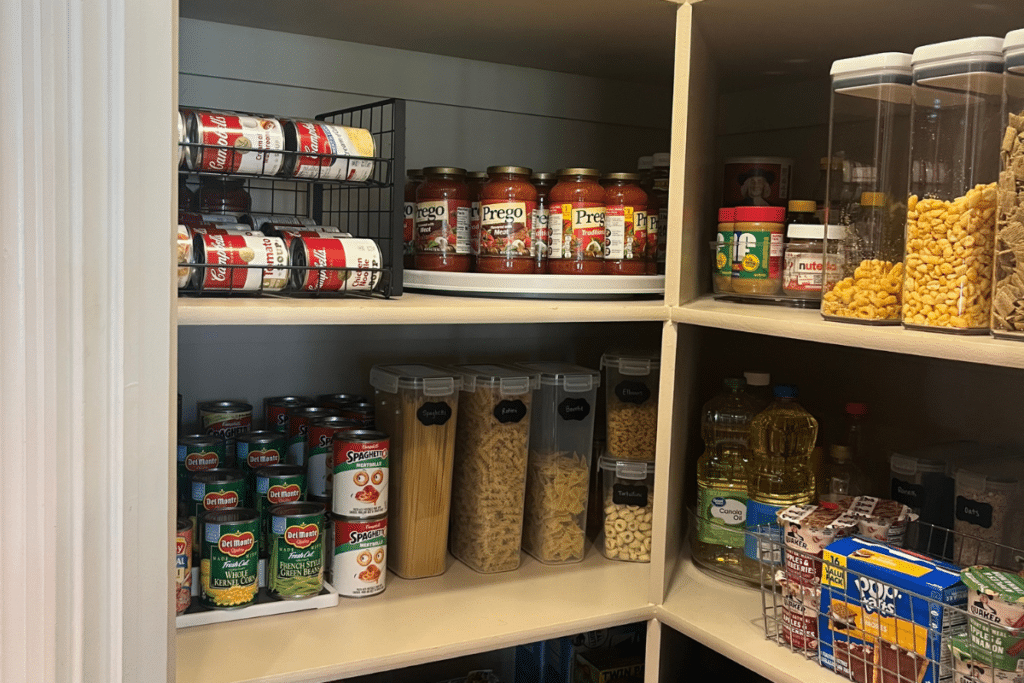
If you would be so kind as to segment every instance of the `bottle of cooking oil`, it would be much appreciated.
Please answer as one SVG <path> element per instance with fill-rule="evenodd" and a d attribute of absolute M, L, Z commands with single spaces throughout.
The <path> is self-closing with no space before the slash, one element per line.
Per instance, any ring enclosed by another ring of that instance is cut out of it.
<path fill-rule="evenodd" d="M 744 379 L 724 379 L 724 392 L 710 400 L 702 409 L 702 435 L 706 449 L 697 462 L 698 503 L 697 508 L 697 533 L 693 546 L 693 557 L 698 563 L 715 568 L 720 568 L 731 574 L 744 574 L 743 562 L 747 498 L 750 424 L 759 410 L 756 401 L 744 391 L 746 384 Z"/>
<path fill-rule="evenodd" d="M 758 576 L 764 564 L 779 564 L 782 558 L 781 539 L 775 513 L 780 509 L 793 505 L 814 502 L 815 478 L 811 458 L 817 436 L 818 422 L 796 402 L 797 389 L 790 385 L 776 385 L 773 390 L 774 401 L 753 419 L 750 429 L 751 461 L 748 488 L 747 529 L 756 533 L 748 533 L 746 537 L 744 563 L 750 573 Z"/>

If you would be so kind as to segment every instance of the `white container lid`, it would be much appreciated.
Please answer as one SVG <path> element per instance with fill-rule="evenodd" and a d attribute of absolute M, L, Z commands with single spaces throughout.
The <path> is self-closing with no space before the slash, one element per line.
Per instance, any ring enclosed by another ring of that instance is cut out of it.
<path fill-rule="evenodd" d="M 420 391 L 427 396 L 450 396 L 462 387 L 462 378 L 452 370 L 438 366 L 422 364 L 409 364 L 407 365 L 377 365 L 372 368 L 370 374 L 370 383 L 376 389 L 389 393 L 397 393 L 399 389 L 411 389 Z"/>
<path fill-rule="evenodd" d="M 616 368 L 621 374 L 629 376 L 649 376 L 653 370 L 657 370 L 660 366 L 659 356 L 655 353 L 643 354 L 631 354 L 612 352 L 606 352 L 602 357 L 600 363 L 602 369 L 606 367 Z"/>
<path fill-rule="evenodd" d="M 599 459 L 599 467 L 603 470 L 614 471 L 617 478 L 629 480 L 642 480 L 646 479 L 648 475 L 654 475 L 655 463 L 650 462 L 623 460 L 618 460 L 606 456 Z"/>
<path fill-rule="evenodd" d="M 949 468 L 949 464 L 946 460 L 940 459 L 935 459 L 910 455 L 905 455 L 895 452 L 890 455 L 890 471 L 894 473 L 909 476 L 914 476 L 918 474 L 931 473 L 948 473 Z"/>
<path fill-rule="evenodd" d="M 751 371 L 745 371 L 743 374 L 748 386 L 770 386 L 770 373 Z"/>
<path fill-rule="evenodd" d="M 462 380 L 462 391 L 474 392 L 477 387 L 484 388 L 498 389 L 502 395 L 522 395 L 539 387 L 539 375 L 529 373 L 519 368 L 505 365 L 467 364 L 452 367 Z"/>
<path fill-rule="evenodd" d="M 975 491 L 998 490 L 1016 490 L 1024 480 L 1024 465 L 1018 460 L 1017 455 L 995 447 L 987 448 L 980 445 L 959 455 L 956 459 L 955 479 L 958 492 L 964 487 Z"/>
<path fill-rule="evenodd" d="M 655 167 L 670 167 L 670 153 L 664 152 L 662 153 L 655 153 L 652 158 L 652 165 Z"/>
<path fill-rule="evenodd" d="M 849 79 L 854 77 L 892 75 L 903 75 L 910 76 L 912 72 L 912 55 L 898 52 L 887 52 L 837 60 L 832 64 L 830 75 L 835 79 Z"/>
<path fill-rule="evenodd" d="M 650 170 L 653 166 L 653 156 L 649 155 L 645 156 L 638 157 L 637 168 L 640 171 Z"/>
<path fill-rule="evenodd" d="M 912 56 L 912 64 L 915 71 L 925 68 L 929 69 L 946 66 L 972 65 L 979 66 L 986 64 L 1003 64 L 1003 38 L 985 36 L 959 39 L 926 45 L 915 49 Z"/>
<path fill-rule="evenodd" d="M 1006 70 L 1013 73 L 1024 73 L 1024 29 L 1017 29 L 1006 34 L 1003 44 L 1003 54 L 1006 65 Z"/>
<path fill-rule="evenodd" d="M 560 386 L 566 391 L 574 393 L 583 393 L 588 392 L 600 386 L 600 371 L 558 361 L 538 361 L 532 362 L 516 363 L 515 367 L 525 369 L 540 376 L 540 384 L 550 386 Z"/>

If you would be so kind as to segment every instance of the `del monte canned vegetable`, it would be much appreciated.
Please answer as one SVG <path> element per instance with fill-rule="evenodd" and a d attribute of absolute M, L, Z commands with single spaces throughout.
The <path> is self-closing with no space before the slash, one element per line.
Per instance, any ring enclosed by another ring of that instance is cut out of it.
<path fill-rule="evenodd" d="M 310 597 L 319 594 L 323 587 L 323 533 L 324 505 L 313 502 L 304 502 L 271 506 L 270 517 L 268 579 L 268 591 L 271 596 L 280 599 L 294 599 Z"/>
<path fill-rule="evenodd" d="M 177 461 L 177 483 L 179 500 L 186 501 L 190 498 L 191 484 L 194 474 L 201 471 L 205 471 L 226 466 L 225 447 L 224 439 L 216 435 L 204 434 L 178 436 Z"/>
<path fill-rule="evenodd" d="M 246 606 L 254 602 L 258 591 L 258 565 L 257 516 L 253 509 L 240 508 L 233 510 L 220 510 L 209 513 L 204 520 L 200 574 L 201 584 L 200 601 L 204 606 L 217 609 L 232 609 Z"/>
<path fill-rule="evenodd" d="M 259 518 L 260 550 L 261 555 L 266 555 L 268 548 L 269 509 L 274 505 L 299 502 L 306 497 L 306 477 L 303 468 L 295 465 L 273 465 L 256 471 L 256 510 Z"/>
<path fill-rule="evenodd" d="M 255 472 L 261 468 L 282 463 L 285 457 L 287 444 L 285 435 L 275 431 L 265 430 L 242 433 L 236 438 L 236 457 L 239 469 L 244 472 L 246 479 L 246 495 L 245 506 L 255 506 Z"/>
<path fill-rule="evenodd" d="M 203 516 L 213 511 L 242 507 L 245 494 L 245 476 L 238 470 L 224 468 L 198 472 L 193 476 L 189 514 L 194 530 L 199 528 L 196 524 L 201 524 Z M 200 535 L 193 533 L 195 551 L 199 549 Z"/>

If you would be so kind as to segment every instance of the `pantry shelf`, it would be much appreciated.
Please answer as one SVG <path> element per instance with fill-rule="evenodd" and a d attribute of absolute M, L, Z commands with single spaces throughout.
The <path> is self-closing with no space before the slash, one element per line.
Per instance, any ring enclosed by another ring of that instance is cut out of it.
<path fill-rule="evenodd" d="M 256 681 L 263 683 L 315 683 L 418 664 L 617 625 L 648 620 L 656 609 L 648 600 L 649 565 L 609 561 L 593 546 L 582 564 L 548 567 L 525 555 L 521 567 L 513 572 L 483 576 L 449 557 L 450 567 L 443 576 L 406 582 L 391 575 L 386 592 L 377 597 L 342 601 L 337 607 L 191 628 L 177 632 L 177 678 L 178 682 L 237 683 Z"/>

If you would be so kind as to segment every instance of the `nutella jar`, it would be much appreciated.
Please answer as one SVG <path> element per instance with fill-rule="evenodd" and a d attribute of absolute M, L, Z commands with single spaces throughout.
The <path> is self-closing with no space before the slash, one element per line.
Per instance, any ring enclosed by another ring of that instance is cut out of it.
<path fill-rule="evenodd" d="M 251 209 L 251 198 L 245 187 L 245 180 L 217 177 L 203 177 L 199 193 L 199 208 L 202 213 L 236 213 L 241 214 L 248 213 Z"/>
<path fill-rule="evenodd" d="M 548 261 L 548 271 L 552 274 L 596 275 L 604 273 L 604 232 L 605 212 L 604 203 L 605 189 L 598 183 L 599 171 L 595 169 L 579 168 L 567 168 L 558 170 L 558 182 L 549 193 L 550 204 L 549 228 L 551 236 L 551 248 Z"/>
<path fill-rule="evenodd" d="M 537 191 L 530 182 L 531 169 L 517 166 L 492 166 L 487 169 L 488 181 L 480 190 L 480 245 L 477 254 L 476 271 L 485 273 L 534 274 L 535 257 L 532 246 L 532 232 L 533 216 L 537 203 Z"/>
<path fill-rule="evenodd" d="M 470 207 L 470 232 L 471 252 L 473 255 L 474 265 L 476 256 L 479 252 L 480 242 L 480 193 L 483 186 L 488 180 L 488 174 L 485 172 L 477 172 L 475 171 L 466 173 L 466 183 L 469 191 Z"/>
<path fill-rule="evenodd" d="M 471 264 L 470 217 L 471 206 L 464 169 L 451 167 L 428 167 L 423 169 L 424 179 L 416 191 L 417 204 L 415 224 L 416 250 L 414 264 L 417 269 L 454 272 L 469 272 Z"/>
<path fill-rule="evenodd" d="M 404 249 L 403 266 L 408 269 L 414 267 L 415 245 L 416 190 L 423 179 L 422 169 L 408 169 L 407 174 L 407 181 L 404 188 L 404 208 L 403 239 Z"/>
<path fill-rule="evenodd" d="M 548 258 L 550 250 L 549 211 L 549 197 L 550 189 L 557 183 L 557 177 L 551 173 L 535 173 L 530 177 L 537 192 L 537 207 L 534 212 L 533 221 L 533 232 L 531 236 L 531 241 L 535 258 L 535 274 L 548 274 Z"/>
<path fill-rule="evenodd" d="M 647 209 L 647 194 L 639 187 L 640 175 L 632 173 L 610 173 L 601 178 L 605 185 L 605 252 L 604 273 L 610 275 L 642 275 L 646 273 Z"/>

